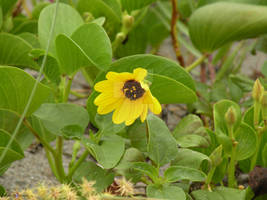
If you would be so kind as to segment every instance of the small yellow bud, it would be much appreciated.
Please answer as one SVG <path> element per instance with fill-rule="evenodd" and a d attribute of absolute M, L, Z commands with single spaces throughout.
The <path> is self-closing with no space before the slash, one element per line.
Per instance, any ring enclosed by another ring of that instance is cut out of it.
<path fill-rule="evenodd" d="M 236 114 L 235 110 L 233 106 L 231 106 L 227 111 L 225 115 L 225 118 L 226 122 L 229 126 L 233 126 L 235 123 L 237 119 L 236 118 Z"/>
<path fill-rule="evenodd" d="M 254 84 L 252 92 L 252 96 L 254 100 L 255 101 L 260 102 L 261 96 L 263 95 L 264 89 L 264 88 L 260 82 L 259 79 L 257 79 Z"/>

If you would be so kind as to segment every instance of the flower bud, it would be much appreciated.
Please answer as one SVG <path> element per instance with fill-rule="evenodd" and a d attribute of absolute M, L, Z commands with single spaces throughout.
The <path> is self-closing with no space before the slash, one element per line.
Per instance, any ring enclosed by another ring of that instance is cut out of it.
<path fill-rule="evenodd" d="M 233 126 L 235 124 L 236 120 L 236 114 L 235 110 L 233 106 L 231 106 L 227 111 L 225 114 L 225 118 L 226 122 L 229 126 Z"/>
<path fill-rule="evenodd" d="M 129 15 L 125 15 L 124 17 L 123 15 L 123 23 L 126 29 L 128 29 L 132 28 L 132 26 L 134 23 L 134 17 Z"/>
<path fill-rule="evenodd" d="M 267 120 L 267 92 L 264 92 L 262 96 L 261 97 L 260 104 L 261 102 L 262 114 L 263 120 Z"/>
<path fill-rule="evenodd" d="M 259 79 L 257 79 L 254 84 L 252 92 L 252 96 L 254 100 L 255 101 L 260 102 L 261 97 L 264 91 L 264 88 L 260 82 Z"/>

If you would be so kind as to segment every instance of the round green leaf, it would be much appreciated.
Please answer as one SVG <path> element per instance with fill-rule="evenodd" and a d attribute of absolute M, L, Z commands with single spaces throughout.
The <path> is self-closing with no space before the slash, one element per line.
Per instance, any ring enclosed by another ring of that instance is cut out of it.
<path fill-rule="evenodd" d="M 260 6 L 244 4 L 225 2 L 219 2 L 202 7 L 198 9 L 194 12 L 190 18 L 189 23 L 189 30 L 191 39 L 193 43 L 197 48 L 203 52 L 208 52 L 210 53 L 229 42 L 250 38 L 258 36 L 267 32 L 267 7 L 263 6 Z"/>
<path fill-rule="evenodd" d="M 36 81 L 28 74 L 19 68 L 11 67 L 0 66 L 0 108 L 9 109 L 15 111 L 19 114 L 22 114 L 27 103 L 33 87 Z M 51 92 L 50 88 L 40 83 L 38 83 L 37 89 L 34 96 L 31 104 L 27 113 L 27 116 L 31 115 L 31 113 L 35 111 L 45 100 L 47 100 Z"/>
<path fill-rule="evenodd" d="M 87 111 L 82 107 L 75 104 L 67 104 L 63 103 L 59 104 L 43 104 L 33 115 L 40 119 L 47 130 L 54 134 L 63 136 L 67 134 L 69 138 L 70 137 L 69 132 L 64 134 L 65 130 L 66 132 L 66 127 L 71 126 L 77 125 L 78 126 L 84 131 L 85 129 L 88 125 L 89 121 L 89 117 Z M 73 137 L 77 137 L 75 131 L 73 136 Z"/>
<path fill-rule="evenodd" d="M 55 40 L 58 34 L 65 34 L 66 36 L 70 36 L 79 26 L 83 24 L 83 20 L 82 18 L 76 10 L 72 7 L 68 5 L 63 3 L 59 3 L 58 11 L 55 23 L 55 27 L 53 36 L 51 40 L 50 52 L 55 56 L 56 56 Z M 52 4 L 52 5 L 45 7 L 41 12 L 38 22 L 38 35 L 40 43 L 42 48 L 44 48 L 47 46 L 48 40 L 49 35 L 55 10 L 56 10 L 56 4 Z"/>

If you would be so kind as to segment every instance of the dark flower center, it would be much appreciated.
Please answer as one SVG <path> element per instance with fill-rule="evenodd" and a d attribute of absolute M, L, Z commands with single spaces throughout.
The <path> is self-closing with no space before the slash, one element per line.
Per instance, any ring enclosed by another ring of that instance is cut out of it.
<path fill-rule="evenodd" d="M 131 100 L 135 100 L 141 97 L 142 97 L 145 92 L 146 91 L 142 88 L 140 83 L 134 80 L 129 80 L 127 81 L 126 81 L 124 85 L 122 90 L 126 97 L 130 99 Z"/>

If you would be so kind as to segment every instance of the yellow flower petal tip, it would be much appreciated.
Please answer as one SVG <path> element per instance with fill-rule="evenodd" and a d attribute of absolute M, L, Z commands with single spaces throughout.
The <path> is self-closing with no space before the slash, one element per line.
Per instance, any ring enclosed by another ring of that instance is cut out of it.
<path fill-rule="evenodd" d="M 133 73 L 125 72 L 120 73 L 114 72 L 108 72 L 106 75 L 106 80 L 101 81 L 95 84 L 94 89 L 100 93 L 94 101 L 94 105 L 98 106 L 97 112 L 100 114 L 106 114 L 114 111 L 112 118 L 113 123 L 117 124 L 124 123 L 128 126 L 134 123 L 136 119 L 140 117 L 140 118 L 143 123 L 146 118 L 148 113 L 148 109 L 155 114 L 159 114 L 161 111 L 161 106 L 158 100 L 154 97 L 150 91 L 145 79 L 147 75 L 147 70 L 142 68 L 137 68 L 133 70 Z"/>

